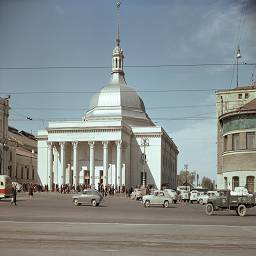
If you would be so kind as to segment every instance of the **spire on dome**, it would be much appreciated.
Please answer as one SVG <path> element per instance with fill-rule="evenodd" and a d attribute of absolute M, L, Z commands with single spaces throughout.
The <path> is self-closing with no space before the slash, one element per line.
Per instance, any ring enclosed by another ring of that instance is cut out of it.
<path fill-rule="evenodd" d="M 117 28 L 116 45 L 113 51 L 112 60 L 112 74 L 111 83 L 126 84 L 124 76 L 123 65 L 124 61 L 124 57 L 122 48 L 120 46 L 120 34 L 119 27 L 120 29 L 119 22 L 119 10 L 121 3 L 120 1 L 116 1 L 117 13 Z"/>

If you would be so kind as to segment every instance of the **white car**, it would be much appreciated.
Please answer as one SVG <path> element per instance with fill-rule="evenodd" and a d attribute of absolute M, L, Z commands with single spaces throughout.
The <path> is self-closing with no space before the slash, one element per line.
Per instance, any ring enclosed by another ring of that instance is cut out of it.
<path fill-rule="evenodd" d="M 173 203 L 176 203 L 178 199 L 178 196 L 176 190 L 172 189 L 165 189 L 164 191 L 168 193 L 172 199 Z"/>
<path fill-rule="evenodd" d="M 16 187 L 16 191 L 19 192 L 21 192 L 23 187 L 22 184 L 21 184 L 17 182 L 12 182 L 12 186 L 15 186 Z"/>
<path fill-rule="evenodd" d="M 165 191 L 161 190 L 154 190 L 152 194 L 143 196 L 142 201 L 142 202 L 145 207 L 150 207 L 148 206 L 155 205 L 162 206 L 166 208 L 168 208 L 171 203 L 172 203 L 172 199 L 169 194 Z"/>
<path fill-rule="evenodd" d="M 198 203 L 202 205 L 205 204 L 207 204 L 208 200 L 208 198 L 212 197 L 219 196 L 219 193 L 216 191 L 208 191 L 207 193 L 199 195 L 198 198 Z"/>

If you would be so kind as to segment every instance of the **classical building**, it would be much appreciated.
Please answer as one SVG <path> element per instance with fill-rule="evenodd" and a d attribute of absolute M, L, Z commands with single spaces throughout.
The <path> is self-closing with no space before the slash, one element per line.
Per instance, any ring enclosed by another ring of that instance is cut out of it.
<path fill-rule="evenodd" d="M 217 110 L 217 116 L 218 120 L 217 127 L 217 184 L 218 188 L 224 188 L 233 189 L 238 186 L 246 186 L 250 192 L 256 192 L 256 108 L 256 84 L 253 85 L 226 90 L 216 92 Z"/>
<path fill-rule="evenodd" d="M 4 98 L 0 98 L 0 174 L 6 174 L 7 167 L 8 163 L 7 162 L 7 153 L 8 145 L 7 147 L 8 139 L 8 126 L 9 106 L 9 99 Z"/>
<path fill-rule="evenodd" d="M 72 184 L 76 186 L 79 184 L 86 184 L 98 187 L 98 183 L 106 185 L 133 187 L 143 185 L 152 185 L 159 189 L 163 183 L 169 183 L 174 189 L 176 185 L 177 163 L 178 150 L 172 139 L 168 135 L 163 128 L 154 124 L 147 114 L 142 100 L 132 88 L 127 86 L 123 67 L 124 61 L 124 56 L 123 51 L 120 46 L 120 41 L 118 35 L 112 58 L 112 72 L 110 82 L 91 98 L 89 109 L 81 121 L 50 122 L 47 129 L 38 131 L 38 170 L 39 180 L 42 185 L 48 184 L 50 190 L 54 184 Z"/>

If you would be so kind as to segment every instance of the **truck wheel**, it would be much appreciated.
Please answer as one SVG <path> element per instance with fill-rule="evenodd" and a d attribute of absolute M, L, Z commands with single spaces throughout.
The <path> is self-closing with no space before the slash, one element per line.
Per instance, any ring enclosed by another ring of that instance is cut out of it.
<path fill-rule="evenodd" d="M 165 201 L 163 206 L 166 208 L 170 207 L 169 206 L 169 202 L 167 201 Z"/>
<path fill-rule="evenodd" d="M 201 205 L 203 205 L 203 200 L 201 198 L 199 201 L 200 206 Z"/>
<path fill-rule="evenodd" d="M 246 215 L 246 206 L 242 204 L 240 205 L 239 205 L 237 210 L 238 214 L 238 215 L 242 217 Z"/>
<path fill-rule="evenodd" d="M 205 210 L 206 214 L 210 216 L 211 215 L 213 214 L 214 209 L 212 204 L 210 203 L 209 202 L 206 206 Z"/>

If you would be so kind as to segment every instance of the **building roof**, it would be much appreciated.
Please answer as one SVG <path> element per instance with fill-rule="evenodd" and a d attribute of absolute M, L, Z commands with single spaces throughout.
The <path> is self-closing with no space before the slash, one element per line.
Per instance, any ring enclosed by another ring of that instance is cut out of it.
<path fill-rule="evenodd" d="M 253 100 L 240 107 L 235 110 L 231 112 L 226 113 L 220 116 L 219 118 L 220 120 L 225 118 L 227 117 L 236 116 L 234 115 L 249 114 L 256 114 L 256 99 L 253 99 Z"/>
<path fill-rule="evenodd" d="M 252 85 L 249 85 L 241 86 L 229 89 L 225 89 L 219 90 L 216 92 L 217 94 L 221 92 L 226 92 L 235 91 L 239 91 L 256 90 L 256 82 L 253 82 Z"/>

